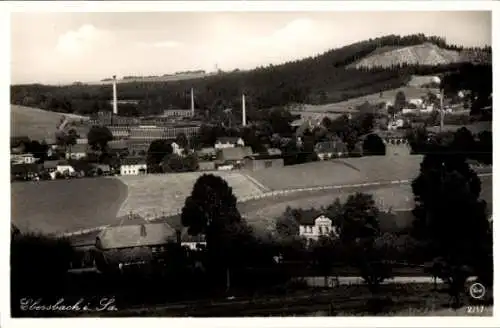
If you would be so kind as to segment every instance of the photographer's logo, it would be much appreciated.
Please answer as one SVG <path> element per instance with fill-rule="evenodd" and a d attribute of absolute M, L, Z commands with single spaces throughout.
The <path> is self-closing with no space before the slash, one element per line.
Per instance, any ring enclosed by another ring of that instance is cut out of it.
<path fill-rule="evenodd" d="M 469 291 L 469 292 L 472 298 L 476 299 L 480 299 L 484 297 L 486 293 L 486 288 L 480 283 L 474 283 L 470 286 Z"/>

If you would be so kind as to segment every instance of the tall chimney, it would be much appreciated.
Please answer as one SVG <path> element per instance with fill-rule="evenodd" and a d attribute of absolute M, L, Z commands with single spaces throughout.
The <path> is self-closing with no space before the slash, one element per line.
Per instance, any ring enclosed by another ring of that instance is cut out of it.
<path fill-rule="evenodd" d="M 245 94 L 243 94 L 242 97 L 242 125 L 243 127 L 246 126 L 246 109 L 245 98 Z"/>
<path fill-rule="evenodd" d="M 194 115 L 194 92 L 192 87 L 191 89 L 191 113 L 193 117 Z"/>
<path fill-rule="evenodd" d="M 116 75 L 113 75 L 113 114 L 115 115 L 119 114 L 117 112 L 117 94 L 116 79 Z"/>

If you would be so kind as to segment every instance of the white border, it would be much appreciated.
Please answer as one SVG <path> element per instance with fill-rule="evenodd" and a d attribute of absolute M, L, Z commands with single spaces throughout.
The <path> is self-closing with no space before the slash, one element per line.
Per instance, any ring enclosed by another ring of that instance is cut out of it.
<path fill-rule="evenodd" d="M 500 3 L 491 1 L 349 1 L 344 2 L 330 1 L 270 1 L 262 2 L 230 1 L 206 2 L 202 1 L 170 2 L 143 1 L 129 2 L 116 1 L 112 2 L 24 2 L 0 2 L 0 13 L 1 39 L 4 49 L 10 47 L 10 11 L 43 11 L 47 12 L 62 11 L 85 11 L 89 12 L 106 11 L 114 12 L 135 11 L 145 12 L 150 11 L 382 11 L 493 10 L 493 48 L 496 49 L 500 19 L 498 11 Z M 33 320 L 28 319 L 18 320 L 9 319 L 9 273 L 8 260 L 10 221 L 3 219 L 4 229 L 0 229 L 1 239 L 4 245 L 0 253 L 1 261 L 1 299 L 0 318 L 2 327 L 18 327 L 32 325 L 51 327 L 85 327 L 97 325 L 108 326 L 112 324 L 140 326 L 183 327 L 205 327 L 209 326 L 224 327 L 310 327 L 355 326 L 363 327 L 380 326 L 394 327 L 399 326 L 419 327 L 426 326 L 443 326 L 456 327 L 493 326 L 498 313 L 495 307 L 493 318 L 483 318 L 461 317 L 441 318 L 422 317 L 417 320 L 411 317 L 403 318 L 282 318 L 264 319 L 259 318 L 231 319 L 131 319 L 75 319 L 59 320 L 55 319 Z M 9 60 L 10 52 L 3 49 L 0 53 L 0 98 L 3 104 L 1 114 L 5 115 L 0 122 L 5 127 L 0 130 L 3 135 L 2 154 L 8 154 L 8 114 L 10 110 L 7 101 L 9 95 L 10 75 Z M 10 180 L 8 176 L 9 169 L 6 159 L 0 162 L 2 204 L 8 218 L 10 211 Z M 499 64 L 494 69 L 494 85 L 496 89 L 499 72 Z M 495 154 L 500 154 L 500 142 L 494 142 Z M 494 63 L 500 63 L 498 52 L 493 50 Z M 500 128 L 493 130 L 495 140 L 500 140 L 497 136 L 500 132 Z M 496 279 L 500 270 L 499 264 L 495 263 Z M 499 108 L 499 100 L 495 96 L 494 107 Z M 494 198 L 498 194 L 494 176 Z M 494 201 L 494 213 L 496 213 L 496 208 L 500 201 Z M 495 243 L 495 255 L 499 252 L 498 247 L 499 243 Z M 500 229 L 494 219 L 494 231 Z M 498 287 L 494 293 L 498 301 Z"/>

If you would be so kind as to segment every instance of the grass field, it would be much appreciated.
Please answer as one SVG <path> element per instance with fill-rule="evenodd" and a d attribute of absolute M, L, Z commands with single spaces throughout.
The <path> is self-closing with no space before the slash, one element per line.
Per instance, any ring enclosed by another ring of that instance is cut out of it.
<path fill-rule="evenodd" d="M 280 168 L 272 168 L 249 173 L 253 178 L 272 190 L 278 190 L 285 189 L 360 183 L 378 181 L 389 181 L 413 178 L 418 172 L 422 158 L 419 154 L 412 156 L 376 156 L 356 158 L 348 158 L 329 161 L 314 162 Z"/>
<path fill-rule="evenodd" d="M 181 209 L 187 196 L 191 193 L 194 184 L 199 176 L 204 173 L 199 172 L 193 173 L 172 174 L 139 176 L 122 176 L 118 178 L 128 186 L 128 196 L 118 212 L 118 216 L 126 215 L 132 212 L 138 214 L 147 218 L 162 215 L 163 212 L 167 213 L 173 211 Z M 213 173 L 224 178 L 233 189 L 234 194 L 239 198 L 261 194 L 262 190 L 254 183 L 243 174 L 231 172 L 218 172 Z"/>
<path fill-rule="evenodd" d="M 56 233 L 94 227 L 110 223 L 116 216 L 117 211 L 126 197 L 128 187 L 116 179 L 88 178 L 84 179 L 47 181 L 18 183 L 11 184 L 11 219 L 21 230 L 40 231 L 46 233 Z"/>
<path fill-rule="evenodd" d="M 48 138 L 53 138 L 62 117 L 65 116 L 70 120 L 74 119 L 78 120 L 85 117 L 72 114 L 65 114 L 47 111 L 40 109 L 15 105 L 11 105 L 10 134 L 12 136 L 26 136 L 36 140 L 42 140 Z"/>

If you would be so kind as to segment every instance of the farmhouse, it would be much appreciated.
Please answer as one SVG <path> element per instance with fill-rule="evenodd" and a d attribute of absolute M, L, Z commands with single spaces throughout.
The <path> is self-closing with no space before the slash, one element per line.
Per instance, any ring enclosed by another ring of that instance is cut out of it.
<path fill-rule="evenodd" d="M 123 175 L 133 175 L 146 174 L 147 172 L 147 165 L 145 159 L 141 157 L 128 157 L 123 159 L 122 159 L 120 167 L 120 174 Z"/>
<path fill-rule="evenodd" d="M 217 139 L 215 144 L 214 147 L 216 149 L 233 148 L 237 146 L 243 147 L 245 145 L 243 140 L 241 139 L 243 138 L 233 137 L 223 137 L 218 139 Z"/>
<path fill-rule="evenodd" d="M 96 239 L 96 266 L 101 271 L 121 271 L 132 266 L 154 264 L 162 261 L 164 255 L 168 250 L 169 244 L 176 243 L 191 249 L 195 249 L 202 245 L 206 244 L 203 236 L 191 237 L 181 230 L 176 230 L 166 223 L 151 223 L 140 217 L 134 217 L 134 218 L 106 228 L 100 232 Z"/>
<path fill-rule="evenodd" d="M 216 164 L 224 169 L 228 169 L 229 167 L 234 168 L 239 168 L 243 163 L 244 158 L 252 155 L 252 151 L 250 147 L 237 147 L 233 148 L 223 148 L 218 150 Z"/>

